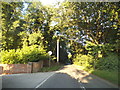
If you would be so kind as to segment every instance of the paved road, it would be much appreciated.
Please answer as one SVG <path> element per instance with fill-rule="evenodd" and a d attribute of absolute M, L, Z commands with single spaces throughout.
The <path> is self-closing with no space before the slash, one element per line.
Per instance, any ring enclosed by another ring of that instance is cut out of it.
<path fill-rule="evenodd" d="M 77 80 L 70 77 L 69 75 L 61 73 L 56 73 L 58 74 L 55 74 L 49 78 L 46 82 L 39 86 L 38 88 L 80 88 L 81 84 L 80 86 L 80 82 L 79 84 Z"/>
<path fill-rule="evenodd" d="M 2 76 L 2 87 L 5 88 L 34 88 L 44 80 L 55 73 L 56 72 L 51 72 L 47 73 L 39 73 L 25 74 L 20 74 L 6 75 Z"/>
<path fill-rule="evenodd" d="M 7 75 L 3 76 L 2 81 L 3 79 L 2 86 L 3 84 L 3 88 L 79 88 L 81 87 L 79 82 L 76 82 L 78 81 L 74 79 L 69 76 L 70 75 L 60 73 L 52 72 L 47 73 L 49 72 L 45 73 L 41 73 L 27 74 L 21 74 L 11 75 Z"/>
<path fill-rule="evenodd" d="M 66 67 L 63 69 L 62 70 L 64 71 L 50 72 L 40 73 L 24 74 L 18 74 L 8 75 L 4 75 L 2 78 L 2 84 L 3 88 L 35 88 L 33 89 L 38 88 L 82 88 L 84 90 L 84 88 L 115 88 L 117 87 L 108 82 L 102 79 L 90 74 L 88 74 L 82 71 L 76 69 L 72 69 L 75 67 L 71 66 L 73 67 L 69 66 L 71 67 Z M 77 78 L 75 79 L 74 80 L 75 76 Z M 76 80 L 77 79 L 80 79 L 77 81 L 78 80 Z M 80 81 L 79 83 L 78 81 Z"/>
<path fill-rule="evenodd" d="M 58 72 L 62 73 L 66 73 L 72 77 L 80 81 L 85 88 L 118 88 L 118 86 L 111 83 L 105 80 L 94 75 L 90 74 L 87 72 L 82 70 L 80 66 L 74 65 L 67 65 L 63 67 L 64 68 L 58 71 Z"/>

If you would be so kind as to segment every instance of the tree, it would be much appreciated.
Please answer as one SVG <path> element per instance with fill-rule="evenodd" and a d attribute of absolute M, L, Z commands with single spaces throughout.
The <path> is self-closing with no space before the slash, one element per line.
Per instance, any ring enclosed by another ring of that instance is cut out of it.
<path fill-rule="evenodd" d="M 20 45 L 20 37 L 18 36 L 19 32 L 23 31 L 22 30 L 21 26 L 22 27 L 23 20 L 21 18 L 22 16 L 21 11 L 23 7 L 23 3 L 21 2 L 2 2 L 2 18 L 1 16 L 2 20 L 2 37 L 0 39 L 2 47 L 2 49 L 8 50 L 9 49 L 17 49 Z"/>
<path fill-rule="evenodd" d="M 73 56 L 80 53 L 81 54 L 90 54 L 91 51 L 92 50 L 94 56 L 98 56 L 100 51 L 103 56 L 108 55 L 105 53 L 109 52 L 118 53 L 119 49 L 119 38 L 118 40 L 119 34 L 118 26 L 119 22 L 118 16 L 119 8 L 119 4 L 116 2 L 65 2 L 56 4 L 59 6 L 44 6 L 39 2 L 28 2 L 24 3 L 20 2 L 2 2 L 2 38 L 0 38 L 1 44 L 2 44 L 2 48 L 6 50 L 13 49 L 21 48 L 25 46 L 39 45 L 39 46 L 43 47 L 48 51 L 46 52 L 51 51 L 53 52 L 53 56 L 56 56 L 56 47 L 57 37 L 55 37 L 55 33 L 58 32 L 60 33 L 60 55 L 64 58 L 60 58 L 60 61 L 64 62 L 64 59 L 67 60 L 67 53 L 70 52 L 74 55 L 71 56 Z M 26 10 L 23 9 L 24 4 L 27 4 L 28 6 Z M 91 49 L 90 51 L 89 49 L 90 47 Z M 107 47 L 109 48 L 104 48 Z M 64 56 L 63 54 L 64 51 Z"/>

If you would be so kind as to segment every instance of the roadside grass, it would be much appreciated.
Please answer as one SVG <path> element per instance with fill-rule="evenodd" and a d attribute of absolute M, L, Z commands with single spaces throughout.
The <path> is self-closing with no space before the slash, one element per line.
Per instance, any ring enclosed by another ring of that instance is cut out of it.
<path fill-rule="evenodd" d="M 118 78 L 118 72 L 117 71 L 113 71 L 99 70 L 93 70 L 95 71 L 91 72 L 93 74 L 106 80 L 111 81 L 109 82 L 113 83 L 117 85 L 120 85 L 120 80 Z M 120 74 L 120 73 L 119 72 L 119 74 Z"/>
<path fill-rule="evenodd" d="M 119 78 L 120 72 L 116 71 L 118 70 L 114 71 L 100 70 L 88 69 L 84 68 L 86 67 L 80 66 L 80 69 L 84 70 L 92 74 L 104 79 L 116 85 L 119 85 L 120 87 L 120 79 Z"/>
<path fill-rule="evenodd" d="M 57 63 L 56 65 L 52 65 L 49 67 L 42 67 L 44 68 L 40 69 L 40 72 L 44 72 L 55 71 L 59 70 L 63 65 L 61 64 L 58 65 Z"/>

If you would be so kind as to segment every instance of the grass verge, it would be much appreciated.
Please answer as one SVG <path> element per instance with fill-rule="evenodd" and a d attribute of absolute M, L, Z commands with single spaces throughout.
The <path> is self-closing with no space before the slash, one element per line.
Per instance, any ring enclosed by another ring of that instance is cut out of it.
<path fill-rule="evenodd" d="M 118 72 L 117 71 L 113 71 L 99 70 L 95 70 L 92 72 L 91 73 L 102 78 L 111 82 L 112 83 L 117 84 L 115 85 L 120 85 L 120 80 L 118 78 Z"/>
<path fill-rule="evenodd" d="M 43 67 L 41 70 L 40 68 L 40 72 L 44 72 L 55 71 L 59 70 L 63 65 L 53 65 L 49 67 Z"/>
<path fill-rule="evenodd" d="M 120 72 L 116 71 L 118 70 L 114 71 L 100 70 L 88 69 L 84 68 L 86 67 L 80 66 L 80 70 L 81 69 L 90 73 L 92 73 L 92 74 L 104 79 L 116 85 L 119 85 L 120 87 L 120 79 L 119 78 Z"/>

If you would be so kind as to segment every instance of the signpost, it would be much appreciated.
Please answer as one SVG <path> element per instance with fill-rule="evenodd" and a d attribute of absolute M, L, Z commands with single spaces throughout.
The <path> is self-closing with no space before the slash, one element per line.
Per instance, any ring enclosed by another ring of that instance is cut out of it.
<path fill-rule="evenodd" d="M 49 51 L 48 54 L 50 55 L 49 58 L 49 68 L 50 66 L 50 56 L 52 55 L 52 51 Z"/>

